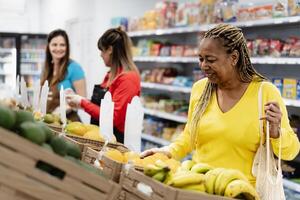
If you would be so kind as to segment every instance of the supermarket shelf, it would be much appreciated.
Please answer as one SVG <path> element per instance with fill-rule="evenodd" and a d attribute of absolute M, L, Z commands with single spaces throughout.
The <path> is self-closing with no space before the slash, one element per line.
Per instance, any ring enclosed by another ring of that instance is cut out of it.
<path fill-rule="evenodd" d="M 40 75 L 41 73 L 41 71 L 21 71 L 21 75 Z"/>
<path fill-rule="evenodd" d="M 0 63 L 12 63 L 12 59 L 2 58 L 0 58 Z"/>
<path fill-rule="evenodd" d="M 143 88 L 149 88 L 153 89 L 162 90 L 168 91 L 175 92 L 190 93 L 191 92 L 191 88 L 189 87 L 182 87 L 169 85 L 154 83 L 142 82 L 141 85 Z"/>
<path fill-rule="evenodd" d="M 293 191 L 300 193 L 300 184 L 298 184 L 294 182 L 290 181 L 286 179 L 283 179 L 283 183 L 284 187 L 285 187 Z"/>
<path fill-rule="evenodd" d="M 200 60 L 196 57 L 174 57 L 152 56 L 137 56 L 139 57 L 134 57 L 133 60 L 137 62 L 154 62 L 171 63 L 198 63 L 199 61 Z"/>
<path fill-rule="evenodd" d="M 151 56 L 136 56 L 138 57 L 134 57 L 134 61 L 139 62 L 153 62 L 172 63 L 198 63 L 199 61 L 198 57 L 171 57 Z M 278 57 L 276 58 L 272 57 L 251 57 L 251 62 L 254 64 L 300 64 L 300 59 L 298 58 Z"/>
<path fill-rule="evenodd" d="M 180 27 L 172 28 L 160 29 L 152 30 L 138 31 L 130 32 L 127 34 L 131 37 L 149 36 L 152 35 L 160 35 L 177 34 L 184 33 L 201 32 L 206 31 L 210 29 L 216 25 L 217 24 L 207 24 L 205 25 L 196 26 L 188 27 Z M 258 26 L 275 25 L 283 24 L 298 23 L 300 22 L 300 16 L 295 16 L 291 17 L 275 18 L 270 19 L 266 19 L 249 21 L 238 22 L 230 23 L 229 24 L 240 27 L 254 27 Z"/>
<path fill-rule="evenodd" d="M 148 134 L 142 133 L 142 139 L 145 140 L 149 141 L 153 143 L 158 144 L 162 146 L 166 146 L 170 144 L 170 142 L 164 139 L 153 136 Z"/>
<path fill-rule="evenodd" d="M 37 59 L 21 59 L 21 63 L 43 63 L 44 61 L 45 60 Z"/>
<path fill-rule="evenodd" d="M 13 53 L 13 51 L 17 50 L 14 48 L 0 48 L 0 53 Z"/>
<path fill-rule="evenodd" d="M 165 119 L 174 121 L 182 123 L 186 123 L 187 121 L 187 117 L 180 116 L 173 114 L 168 113 L 155 110 L 151 110 L 151 109 L 144 108 L 144 113 L 149 115 L 154 116 Z"/>
<path fill-rule="evenodd" d="M 32 53 L 45 53 L 45 50 L 43 49 L 21 49 L 21 53 L 29 52 Z"/>
<path fill-rule="evenodd" d="M 300 59 L 298 58 L 279 57 L 276 58 L 272 57 L 252 57 L 251 60 L 252 63 L 255 64 L 300 64 Z"/>
<path fill-rule="evenodd" d="M 288 106 L 299 107 L 300 109 L 300 100 L 289 99 L 285 99 L 284 97 L 284 101 L 287 107 Z"/>

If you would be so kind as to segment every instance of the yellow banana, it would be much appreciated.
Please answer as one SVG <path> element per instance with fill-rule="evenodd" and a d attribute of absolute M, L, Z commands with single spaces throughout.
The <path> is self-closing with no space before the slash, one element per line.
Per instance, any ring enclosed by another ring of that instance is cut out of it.
<path fill-rule="evenodd" d="M 144 169 L 144 174 L 148 176 L 152 176 L 151 177 L 157 173 L 164 170 L 164 168 L 156 166 L 157 165 L 151 164 L 149 164 L 145 166 Z"/>
<path fill-rule="evenodd" d="M 172 182 L 173 176 L 174 174 L 170 171 L 168 172 L 167 172 L 164 182 L 165 184 L 170 185 Z"/>
<path fill-rule="evenodd" d="M 183 171 L 188 171 L 192 168 L 195 163 L 194 161 L 190 160 L 186 160 L 182 162 L 180 169 Z"/>
<path fill-rule="evenodd" d="M 180 187 L 178 188 L 188 185 L 197 184 L 201 184 L 205 182 L 205 176 L 203 174 L 199 174 L 192 172 L 185 172 L 187 173 L 175 174 L 171 180 L 170 186 L 171 185 L 175 187 Z"/>
<path fill-rule="evenodd" d="M 198 173 L 202 173 L 204 174 L 210 170 L 213 169 L 211 166 L 205 163 L 197 163 L 194 165 L 193 166 L 190 171 Z"/>
<path fill-rule="evenodd" d="M 181 188 L 181 189 L 193 191 L 200 192 L 205 192 L 206 190 L 205 186 L 202 182 L 202 184 L 188 185 L 185 186 Z"/>
<path fill-rule="evenodd" d="M 247 177 L 241 172 L 238 170 L 231 169 L 227 169 L 223 171 L 218 175 L 218 176 L 215 182 L 214 187 L 214 193 L 218 195 L 222 195 L 223 196 L 227 185 L 232 181 L 235 180 L 241 180 L 248 181 Z"/>
<path fill-rule="evenodd" d="M 228 184 L 225 190 L 224 196 L 234 198 L 236 198 L 248 200 L 259 200 L 259 197 L 255 189 L 249 182 L 242 180 L 234 180 Z"/>
<path fill-rule="evenodd" d="M 215 182 L 218 176 L 221 172 L 225 170 L 224 168 L 217 168 L 213 169 L 209 171 L 205 174 L 205 184 L 207 193 L 212 194 L 214 194 L 214 190 Z"/>
<path fill-rule="evenodd" d="M 158 167 L 163 168 L 164 168 L 165 171 L 169 171 L 170 169 L 168 165 L 166 163 L 159 159 L 160 160 L 156 160 L 154 164 Z"/>
<path fill-rule="evenodd" d="M 152 178 L 160 182 L 163 182 L 165 180 L 167 173 L 168 172 L 162 171 L 159 172 L 152 176 Z"/>

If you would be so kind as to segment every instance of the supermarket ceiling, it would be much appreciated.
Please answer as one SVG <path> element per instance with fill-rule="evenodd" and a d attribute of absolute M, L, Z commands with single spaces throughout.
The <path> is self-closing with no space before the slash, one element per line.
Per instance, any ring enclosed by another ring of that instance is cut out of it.
<path fill-rule="evenodd" d="M 11 11 L 18 12 L 24 12 L 25 8 L 26 0 L 0 0 L 0 12 L 13 12 Z"/>

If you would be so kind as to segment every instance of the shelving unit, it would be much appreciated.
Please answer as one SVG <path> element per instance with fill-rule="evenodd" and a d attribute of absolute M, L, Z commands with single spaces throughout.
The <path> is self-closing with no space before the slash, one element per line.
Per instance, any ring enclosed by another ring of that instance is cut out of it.
<path fill-rule="evenodd" d="M 170 144 L 170 141 L 168 141 L 164 139 L 160 138 L 147 134 L 143 133 L 142 135 L 142 139 L 146 140 L 153 143 L 157 144 L 161 146 L 166 146 Z"/>
<path fill-rule="evenodd" d="M 203 25 L 190 27 L 182 27 L 152 30 L 129 32 L 129 36 L 135 41 L 146 38 L 158 40 L 161 38 L 168 39 L 175 38 L 175 41 L 180 39 L 179 43 L 182 44 L 193 37 L 195 38 L 198 33 L 206 31 L 217 24 L 207 24 Z M 292 27 L 294 31 L 298 29 L 294 28 L 298 26 L 300 30 L 300 16 L 296 16 L 292 17 L 289 17 L 251 21 L 230 23 L 233 25 L 243 28 L 244 33 L 256 32 L 252 37 L 258 37 L 260 30 L 268 30 L 273 27 Z M 267 71 L 274 71 L 278 74 L 282 73 L 284 78 L 286 75 L 286 71 L 291 68 L 293 69 L 292 75 L 297 76 L 298 73 L 293 73 L 294 71 L 300 72 L 300 58 L 296 57 L 275 57 L 265 56 L 263 57 L 251 57 L 251 62 L 259 67 L 263 67 Z M 199 61 L 198 57 L 181 57 L 159 56 L 136 56 L 134 59 L 138 66 L 164 66 L 168 64 L 179 66 L 184 66 L 183 69 L 185 70 L 192 66 L 198 66 Z M 161 91 L 162 94 L 170 94 L 172 93 L 190 96 L 191 88 L 187 87 L 180 87 L 156 83 L 142 82 L 141 85 L 143 89 Z M 187 119 L 185 117 L 173 115 L 168 113 L 160 112 L 155 110 L 145 109 L 145 114 L 157 117 L 162 119 L 174 121 L 180 123 L 185 123 Z M 300 100 L 288 99 L 283 99 L 288 107 L 300 108 Z M 152 142 L 154 137 L 155 141 L 160 141 L 161 137 L 157 139 L 153 136 L 149 136 L 144 133 L 143 139 Z M 287 67 L 286 70 L 280 70 L 281 65 Z M 265 33 L 264 34 L 267 38 L 270 36 Z M 162 143 L 157 142 L 158 146 Z M 299 32 L 293 35 L 299 35 Z M 189 38 L 183 38 L 188 35 Z M 278 32 L 282 32 L 280 28 Z M 297 79 L 300 79 L 299 74 Z M 277 37 L 282 37 L 282 33 L 281 35 Z M 290 32 L 286 33 L 290 35 Z M 247 34 L 245 34 L 246 38 Z"/>
<path fill-rule="evenodd" d="M 152 30 L 140 31 L 129 32 L 128 35 L 131 37 L 139 37 L 152 36 L 157 35 L 157 36 L 161 35 L 180 34 L 190 33 L 197 32 L 201 32 L 206 31 L 210 29 L 216 25 L 217 24 L 205 24 L 200 26 L 186 27 L 171 28 L 163 29 Z M 255 27 L 264 26 L 281 25 L 299 23 L 300 21 L 300 16 L 294 16 L 290 17 L 276 18 L 270 19 L 266 19 L 251 21 L 229 23 L 235 26 L 242 27 Z"/>
<path fill-rule="evenodd" d="M 17 62 L 16 49 L 14 48 L 1 48 L 0 46 L 0 85 L 6 85 L 7 87 L 14 88 L 15 86 L 15 79 L 17 71 Z"/>
<path fill-rule="evenodd" d="M 144 56 L 142 57 L 134 57 L 134 61 L 139 62 L 151 62 L 170 63 L 199 63 L 199 59 L 196 57 L 166 57 L 156 56 L 158 57 L 150 56 Z M 299 58 L 279 57 L 276 58 L 272 57 L 253 57 L 252 56 L 251 61 L 253 64 L 282 64 L 295 65 L 300 64 L 300 60 Z"/>
<path fill-rule="evenodd" d="M 283 183 L 284 187 L 285 187 L 300 194 L 300 184 L 295 183 L 295 182 L 290 181 L 286 179 L 283 179 Z"/>
<path fill-rule="evenodd" d="M 144 112 L 145 114 L 157 117 L 164 119 L 165 119 L 181 123 L 186 123 L 187 121 L 187 117 L 181 116 L 180 116 L 173 114 L 168 113 L 156 110 L 152 110 L 150 109 L 144 108 Z"/>
<path fill-rule="evenodd" d="M 159 90 L 174 92 L 185 93 L 189 93 L 191 92 L 191 88 L 187 87 L 183 87 L 168 85 L 155 83 L 143 82 L 141 84 L 142 88 L 156 89 Z"/>

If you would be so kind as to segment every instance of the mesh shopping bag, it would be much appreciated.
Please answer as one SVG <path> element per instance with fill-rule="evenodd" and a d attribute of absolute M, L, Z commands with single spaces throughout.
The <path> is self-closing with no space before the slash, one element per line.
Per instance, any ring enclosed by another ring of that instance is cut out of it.
<path fill-rule="evenodd" d="M 283 187 L 283 182 L 281 164 L 281 138 L 279 143 L 279 151 L 278 162 L 276 163 L 272 147 L 270 146 L 269 123 L 267 120 L 266 125 L 266 138 L 264 143 L 263 138 L 263 124 L 262 120 L 259 120 L 259 129 L 261 137 L 260 141 L 260 145 L 258 149 L 254 158 L 252 169 L 252 173 L 256 178 L 256 189 L 259 195 L 261 200 L 285 200 L 285 197 Z M 260 87 L 258 97 L 259 119 L 262 117 L 263 104 L 262 99 L 262 88 L 263 82 Z M 281 137 L 281 132 L 279 136 Z"/>

